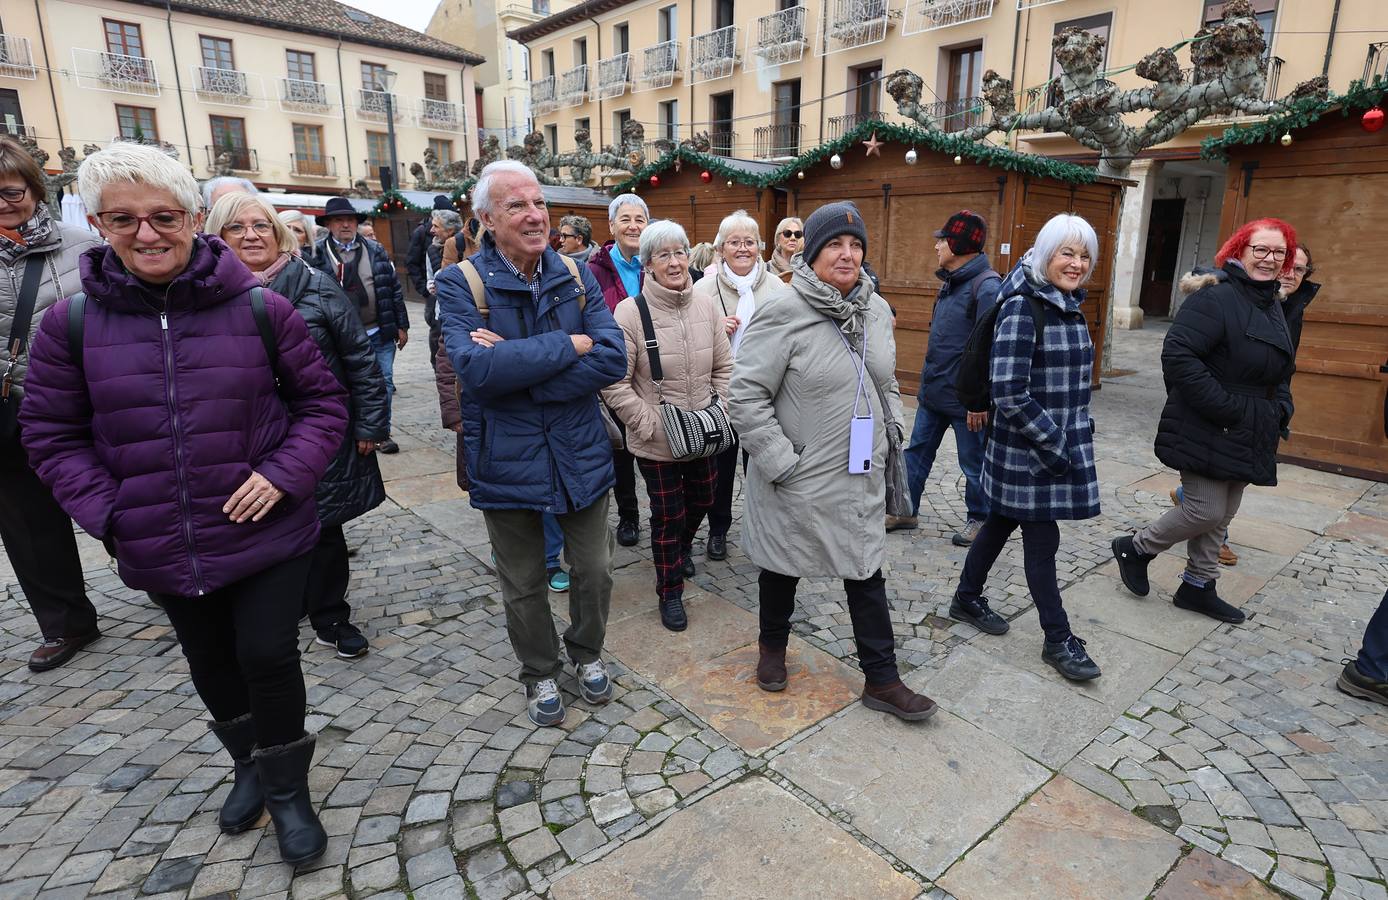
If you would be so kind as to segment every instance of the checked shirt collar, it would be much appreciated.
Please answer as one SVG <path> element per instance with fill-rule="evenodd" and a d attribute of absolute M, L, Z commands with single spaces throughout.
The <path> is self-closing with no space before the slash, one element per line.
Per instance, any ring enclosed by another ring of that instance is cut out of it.
<path fill-rule="evenodd" d="M 542 272 L 543 266 L 543 255 L 537 261 L 533 279 L 528 279 L 509 259 L 506 255 L 498 250 L 498 255 L 509 270 L 529 288 L 536 307 L 540 306 Z"/>

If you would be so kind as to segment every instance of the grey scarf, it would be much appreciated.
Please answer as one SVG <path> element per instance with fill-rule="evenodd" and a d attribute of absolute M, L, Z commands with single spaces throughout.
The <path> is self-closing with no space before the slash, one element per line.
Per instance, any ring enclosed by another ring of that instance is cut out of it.
<path fill-rule="evenodd" d="M 873 291 L 871 279 L 861 270 L 857 285 L 846 297 L 836 288 L 821 281 L 801 254 L 796 254 L 791 261 L 792 277 L 791 286 L 809 305 L 837 323 L 840 330 L 855 349 L 861 349 L 866 320 L 866 314 Z"/>

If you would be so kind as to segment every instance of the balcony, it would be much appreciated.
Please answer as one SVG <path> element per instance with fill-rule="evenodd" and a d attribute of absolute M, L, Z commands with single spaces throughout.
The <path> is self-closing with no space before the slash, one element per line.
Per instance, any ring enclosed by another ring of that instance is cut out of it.
<path fill-rule="evenodd" d="M 29 38 L 16 35 L 0 34 L 0 77 L 6 77 L 32 80 L 36 79 L 37 70 L 33 63 Z"/>
<path fill-rule="evenodd" d="M 820 34 L 816 44 L 816 54 L 824 55 L 869 45 L 885 40 L 891 14 L 890 0 L 828 0 L 826 13 L 820 22 Z"/>
<path fill-rule="evenodd" d="M 341 104 L 336 87 L 322 82 L 285 78 L 279 82 L 279 106 L 281 111 L 336 118 L 340 116 Z"/>
<path fill-rule="evenodd" d="M 733 25 L 695 36 L 691 39 L 690 60 L 690 84 L 724 78 L 731 75 L 737 60 L 737 25 Z"/>
<path fill-rule="evenodd" d="M 161 90 L 154 61 L 147 57 L 125 55 L 96 50 L 73 48 L 74 74 L 79 86 L 89 89 L 148 96 L 160 96 Z"/>
<path fill-rule="evenodd" d="M 834 140 L 839 138 L 864 122 L 872 121 L 879 122 L 884 121 L 883 114 L 880 110 L 866 112 L 854 113 L 829 117 L 828 122 L 828 140 Z"/>
<path fill-rule="evenodd" d="M 335 157 L 329 156 L 306 156 L 299 154 L 291 154 L 291 171 L 294 176 L 307 177 L 336 178 L 337 176 Z"/>
<path fill-rule="evenodd" d="M 580 105 L 585 102 L 587 97 L 589 67 L 585 64 L 577 66 L 563 73 L 559 77 L 557 92 L 558 106 L 566 108 Z"/>
<path fill-rule="evenodd" d="M 264 105 L 262 85 L 259 77 L 238 70 L 203 67 L 193 67 L 193 82 L 197 97 L 204 103 L 244 107 Z"/>
<path fill-rule="evenodd" d="M 757 69 L 798 62 L 802 57 L 807 42 L 805 28 L 806 6 L 795 6 L 756 19 L 755 41 L 751 54 L 757 59 Z"/>
<path fill-rule="evenodd" d="M 754 132 L 755 154 L 756 159 L 770 159 L 791 158 L 799 155 L 804 129 L 803 124 L 796 122 L 775 124 L 757 127 Z"/>
<path fill-rule="evenodd" d="M 380 91 L 361 89 L 358 93 L 356 116 L 359 120 L 383 124 L 387 122 L 388 110 L 396 123 L 402 122 L 404 117 L 399 95 Z"/>
<path fill-rule="evenodd" d="M 624 53 L 598 61 L 598 82 L 593 99 L 600 100 L 617 98 L 623 95 L 629 87 L 630 77 L 630 53 Z"/>
<path fill-rule="evenodd" d="M 669 87 L 679 74 L 680 41 L 667 41 L 644 49 L 643 64 L 636 91 L 654 90 Z"/>
<path fill-rule="evenodd" d="M 556 80 L 554 75 L 530 82 L 530 98 L 532 114 L 536 116 L 543 115 L 554 111 L 558 106 L 556 91 Z"/>
<path fill-rule="evenodd" d="M 207 169 L 214 171 L 219 168 L 223 159 L 228 163 L 233 171 L 242 172 L 259 172 L 257 153 L 254 149 L 242 147 L 219 147 L 212 145 L 205 145 L 205 150 L 207 157 Z"/>
<path fill-rule="evenodd" d="M 986 102 L 980 97 L 965 97 L 925 105 L 926 110 L 931 117 L 935 119 L 941 129 L 947 132 L 956 132 L 984 123 L 986 119 Z"/>
<path fill-rule="evenodd" d="M 708 133 L 710 144 L 710 153 L 717 156 L 730 157 L 734 155 L 738 136 L 736 132 L 720 126 L 710 129 Z"/>
<path fill-rule="evenodd" d="M 495 137 L 503 149 L 510 146 L 522 144 L 525 133 L 525 129 L 521 126 L 517 125 L 506 128 L 479 128 L 479 143 L 484 142 L 490 138 Z"/>
<path fill-rule="evenodd" d="M 1383 76 L 1386 72 L 1386 63 L 1388 63 L 1388 42 L 1376 42 L 1368 45 L 1362 80 L 1367 83 L 1378 77 Z"/>
<path fill-rule="evenodd" d="M 906 15 L 901 34 L 905 36 L 988 19 L 992 14 L 997 0 L 909 0 L 906 10 Z"/>
<path fill-rule="evenodd" d="M 420 127 L 428 129 L 455 132 L 462 132 L 462 114 L 460 105 L 442 100 L 424 98 L 419 101 L 417 120 Z"/>
<path fill-rule="evenodd" d="M 14 123 L 6 119 L 0 121 L 0 134 L 7 135 L 14 137 L 27 137 L 31 139 L 37 139 L 37 134 L 34 126 Z"/>

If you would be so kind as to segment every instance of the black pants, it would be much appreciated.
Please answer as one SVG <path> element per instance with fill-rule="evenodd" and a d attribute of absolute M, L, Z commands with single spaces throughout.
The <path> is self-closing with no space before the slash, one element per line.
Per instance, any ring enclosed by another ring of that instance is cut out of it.
<path fill-rule="evenodd" d="M 713 506 L 708 513 L 709 537 L 727 535 L 732 523 L 732 503 L 734 491 L 736 468 L 739 455 L 741 455 L 745 475 L 748 454 L 740 453 L 740 442 L 735 437 L 733 444 L 715 457 L 717 472 L 717 481 Z"/>
<path fill-rule="evenodd" d="M 988 516 L 968 552 L 957 590 L 960 597 L 974 600 L 981 596 L 990 570 L 1013 532 L 1020 526 L 1022 533 L 1025 577 L 1047 641 L 1058 642 L 1069 637 L 1071 633 L 1057 582 L 1055 559 L 1059 546 L 1059 528 L 1055 521 L 1019 521 L 992 511 Z"/>
<path fill-rule="evenodd" d="M 616 478 L 614 489 L 614 498 L 621 521 L 639 522 L 639 509 L 637 496 L 636 467 L 635 458 L 624 448 L 613 448 L 613 460 Z M 613 418 L 625 438 L 626 432 L 625 425 L 614 414 Z"/>
<path fill-rule="evenodd" d="M 227 721 L 251 712 L 259 747 L 279 746 L 299 739 L 304 733 L 306 694 L 298 644 L 298 625 L 312 553 L 306 554 L 272 566 L 198 598 L 152 593 L 151 598 L 165 610 L 188 660 L 193 683 L 215 721 Z"/>
<path fill-rule="evenodd" d="M 82 568 L 71 521 L 32 469 L 18 438 L 0 438 L 0 536 L 11 564 L 45 639 L 74 638 L 96 632 L 98 625 L 97 614 L 85 591 Z"/>
<path fill-rule="evenodd" d="M 894 647 L 894 636 L 882 573 L 878 571 L 862 581 L 847 579 L 843 581 L 861 667 L 867 682 L 875 685 L 890 684 L 899 680 Z M 799 578 L 764 570 L 759 575 L 760 641 L 769 647 L 778 649 L 787 646 Z"/>
<path fill-rule="evenodd" d="M 316 631 L 350 620 L 351 610 L 345 599 L 350 578 L 348 550 L 342 525 L 323 525 L 318 543 L 311 553 L 311 561 L 306 584 L 303 613 L 308 616 Z"/>

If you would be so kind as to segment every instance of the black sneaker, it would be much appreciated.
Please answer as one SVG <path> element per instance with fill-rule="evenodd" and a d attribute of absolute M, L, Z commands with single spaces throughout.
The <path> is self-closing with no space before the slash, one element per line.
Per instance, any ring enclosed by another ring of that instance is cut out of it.
<path fill-rule="evenodd" d="M 1197 587 L 1183 579 L 1173 597 L 1173 604 L 1179 608 L 1199 613 L 1224 622 L 1238 624 L 1245 621 L 1245 613 L 1218 597 L 1214 581 L 1209 582 L 1204 588 Z"/>
<path fill-rule="evenodd" d="M 688 618 L 683 604 L 682 597 L 678 596 L 667 600 L 659 600 L 659 607 L 662 624 L 669 630 L 678 632 L 685 630 L 688 626 Z"/>
<path fill-rule="evenodd" d="M 981 597 L 976 600 L 963 599 L 956 591 L 948 613 L 952 619 L 972 625 L 981 631 L 993 635 L 1001 635 L 1007 633 L 1010 627 L 1009 623 L 998 614 L 991 610 L 986 599 Z"/>
<path fill-rule="evenodd" d="M 639 524 L 636 520 L 628 519 L 621 519 L 616 530 L 616 538 L 619 545 L 626 547 L 631 547 L 636 545 L 639 540 Z"/>
<path fill-rule="evenodd" d="M 1117 562 L 1121 579 L 1125 586 L 1136 596 L 1147 596 L 1151 590 L 1147 572 L 1148 565 L 1156 556 L 1139 553 L 1134 547 L 1132 534 L 1113 539 L 1111 543 L 1112 554 Z"/>
<path fill-rule="evenodd" d="M 710 535 L 707 540 L 706 545 L 706 555 L 709 560 L 719 561 L 727 558 L 726 535 Z"/>
<path fill-rule="evenodd" d="M 1388 683 L 1375 681 L 1361 673 L 1357 666 L 1357 660 L 1348 660 L 1337 680 L 1336 687 L 1346 694 L 1388 706 Z"/>
<path fill-rule="evenodd" d="M 682 574 L 684 578 L 692 578 L 696 573 L 696 569 L 691 550 L 687 549 L 683 553 Z"/>
<path fill-rule="evenodd" d="M 1090 658 L 1085 649 L 1085 641 L 1073 635 L 1060 642 L 1054 643 L 1048 641 L 1044 643 L 1042 656 L 1043 660 L 1052 666 L 1066 678 L 1073 681 L 1086 681 L 1100 676 L 1101 672 L 1096 663 Z"/>
<path fill-rule="evenodd" d="M 368 652 L 370 645 L 359 629 L 346 621 L 316 631 L 318 644 L 335 648 L 339 657 L 348 659 L 360 657 Z"/>
<path fill-rule="evenodd" d="M 381 453 L 388 454 L 394 454 L 398 453 L 400 449 L 398 444 L 392 438 L 388 438 L 378 444 L 378 449 Z"/>

